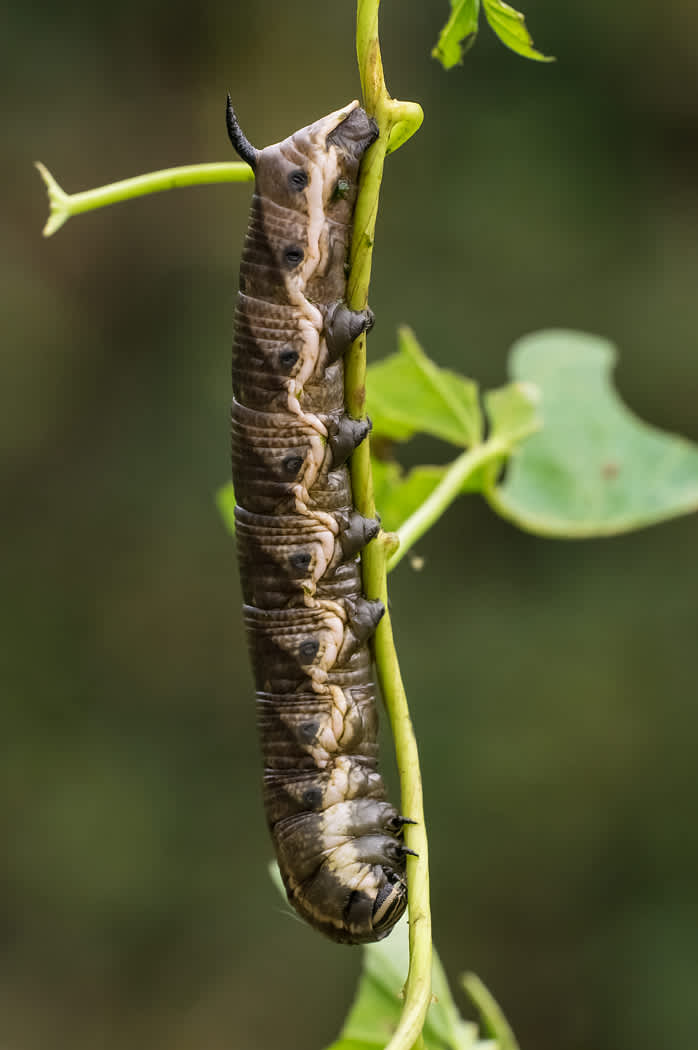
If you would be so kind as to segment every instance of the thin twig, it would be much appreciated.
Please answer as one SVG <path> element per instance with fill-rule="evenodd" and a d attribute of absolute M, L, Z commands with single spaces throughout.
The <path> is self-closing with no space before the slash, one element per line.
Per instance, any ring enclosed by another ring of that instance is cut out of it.
<path fill-rule="evenodd" d="M 51 214 L 42 232 L 45 237 L 51 236 L 72 216 L 109 205 L 157 192 L 188 186 L 229 182 L 241 182 L 254 180 L 254 173 L 247 164 L 239 162 L 215 163 L 183 166 L 153 172 L 74 194 L 66 194 L 43 164 L 36 162 L 36 166 L 47 187 Z"/>

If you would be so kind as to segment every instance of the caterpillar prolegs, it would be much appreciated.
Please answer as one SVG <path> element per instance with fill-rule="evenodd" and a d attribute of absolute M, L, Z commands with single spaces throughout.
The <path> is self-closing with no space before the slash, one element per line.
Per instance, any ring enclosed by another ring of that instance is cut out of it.
<path fill-rule="evenodd" d="M 353 340 L 373 323 L 371 311 L 353 312 L 345 306 L 346 272 L 359 165 L 366 150 L 378 135 L 375 122 L 354 102 L 264 150 L 254 149 L 243 134 L 228 100 L 228 133 L 237 152 L 255 170 L 255 190 L 241 264 L 233 352 L 232 453 L 237 545 L 244 600 L 244 616 L 257 693 L 258 719 L 264 763 L 264 804 L 284 885 L 291 903 L 307 922 L 340 943 L 377 941 L 389 932 L 406 907 L 404 819 L 388 801 L 377 767 L 377 718 L 368 641 L 384 611 L 383 604 L 363 597 L 357 554 L 378 533 L 379 521 L 363 518 L 353 507 L 347 460 L 371 426 L 345 413 L 343 355 Z"/>

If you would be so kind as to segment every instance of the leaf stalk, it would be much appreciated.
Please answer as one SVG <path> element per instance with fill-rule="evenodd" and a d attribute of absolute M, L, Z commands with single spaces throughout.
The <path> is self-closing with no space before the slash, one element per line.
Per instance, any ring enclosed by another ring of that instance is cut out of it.
<path fill-rule="evenodd" d="M 391 572 L 400 562 L 407 553 L 438 520 L 461 493 L 466 480 L 477 470 L 487 464 L 498 462 L 511 451 L 511 442 L 500 438 L 492 438 L 484 443 L 464 452 L 454 460 L 439 483 L 429 496 L 403 524 L 397 531 L 399 546 L 389 558 L 386 571 Z"/>

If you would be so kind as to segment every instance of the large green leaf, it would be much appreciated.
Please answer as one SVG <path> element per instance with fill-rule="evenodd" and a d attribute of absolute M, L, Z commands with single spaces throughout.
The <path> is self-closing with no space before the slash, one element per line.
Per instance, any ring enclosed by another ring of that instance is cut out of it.
<path fill-rule="evenodd" d="M 451 14 L 447 22 L 440 32 L 438 42 L 432 50 L 432 57 L 437 58 L 445 69 L 449 69 L 462 62 L 464 56 L 474 43 L 477 36 L 480 4 L 480 0 L 451 0 Z"/>
<path fill-rule="evenodd" d="M 482 0 L 486 17 L 491 27 L 505 45 L 522 56 L 537 61 L 546 62 L 555 61 L 551 56 L 545 56 L 534 48 L 532 39 L 525 23 L 524 15 L 502 0 Z"/>
<path fill-rule="evenodd" d="M 356 997 L 339 1038 L 327 1050 L 383 1050 L 398 1022 L 402 1007 L 402 991 L 408 967 L 408 925 L 405 917 L 394 929 L 388 938 L 364 948 L 362 973 Z M 478 1041 L 477 1025 L 462 1020 L 455 1005 L 441 964 L 434 953 L 433 984 L 434 1001 L 429 1009 L 423 1034 L 425 1050 L 495 1050 L 495 1043 Z"/>
<path fill-rule="evenodd" d="M 439 368 L 424 354 L 411 330 L 402 327 L 398 337 L 398 352 L 369 367 L 367 379 L 367 411 L 372 420 L 374 436 L 403 442 L 419 432 L 437 437 L 460 447 L 467 447 L 480 441 L 482 427 L 476 384 L 448 370 Z"/>
<path fill-rule="evenodd" d="M 685 439 L 661 431 L 639 420 L 623 403 L 610 383 L 615 356 L 613 345 L 598 337 L 573 331 L 554 330 L 537 333 L 520 340 L 511 351 L 510 369 L 514 378 L 534 382 L 541 391 L 544 428 L 528 439 L 509 461 L 506 479 L 499 485 L 489 484 L 487 496 L 494 509 L 520 526 L 538 534 L 566 538 L 600 536 L 624 532 L 698 510 L 698 447 Z"/>

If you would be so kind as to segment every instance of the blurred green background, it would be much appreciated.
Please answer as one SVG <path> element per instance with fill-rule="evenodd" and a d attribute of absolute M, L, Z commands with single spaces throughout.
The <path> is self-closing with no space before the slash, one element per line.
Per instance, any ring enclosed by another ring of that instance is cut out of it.
<path fill-rule="evenodd" d="M 41 240 L 47 199 L 31 162 L 40 158 L 69 192 L 174 164 L 231 159 L 223 117 L 228 88 L 251 141 L 263 146 L 356 96 L 352 3 L 88 3 L 39 1 L 7 8 L 0 43 L 3 127 L 0 257 L 2 490 L 0 676 L 0 1046 L 5 1050 L 318 1050 L 334 1036 L 353 991 L 360 953 L 335 947 L 285 916 L 265 871 L 270 852 L 261 808 L 253 694 L 243 635 L 234 549 L 216 514 L 213 492 L 228 476 L 229 351 L 237 267 L 249 203 L 249 186 L 208 187 L 163 194 L 71 220 L 51 241 Z M 639 1050 L 692 1043 L 698 1024 L 698 874 L 696 657 L 698 576 L 695 517 L 614 540 L 567 544 L 519 534 L 474 499 L 461 501 L 418 548 L 427 565 L 419 575 L 404 563 L 393 579 L 391 603 L 422 756 L 431 843 L 435 935 L 450 975 L 474 968 L 502 1001 L 525 1050 Z M 390 90 L 425 106 L 424 129 L 388 163 L 370 300 L 378 318 L 369 349 L 376 358 L 393 350 L 397 323 L 409 322 L 431 356 L 492 386 L 505 381 L 507 347 L 527 331 L 556 324 L 606 334 L 622 349 L 617 378 L 623 397 L 647 420 L 698 441 L 698 8 L 693 0 L 574 3 L 526 0 L 536 45 L 559 58 L 553 67 L 528 63 L 501 48 L 485 26 L 464 67 L 446 75 L 428 55 L 447 13 L 447 1 L 385 0 L 382 12 L 385 67 Z M 407 459 L 448 455 L 438 447 L 414 445 Z"/>

